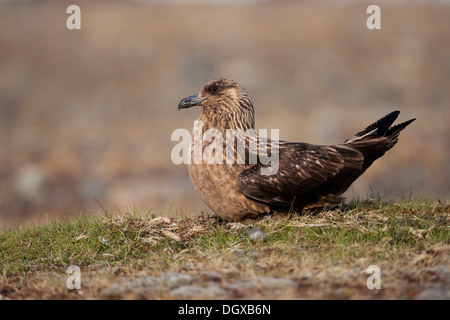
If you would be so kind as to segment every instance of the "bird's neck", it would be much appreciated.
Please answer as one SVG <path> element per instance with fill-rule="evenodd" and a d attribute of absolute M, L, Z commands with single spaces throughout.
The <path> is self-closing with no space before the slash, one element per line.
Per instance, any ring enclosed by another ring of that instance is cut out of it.
<path fill-rule="evenodd" d="M 201 121 L 203 131 L 210 129 L 217 129 L 225 133 L 227 129 L 236 130 L 240 130 L 245 131 L 254 129 L 255 125 L 254 116 L 252 112 L 248 112 L 232 113 L 228 112 L 224 113 L 204 110 L 198 120 Z"/>

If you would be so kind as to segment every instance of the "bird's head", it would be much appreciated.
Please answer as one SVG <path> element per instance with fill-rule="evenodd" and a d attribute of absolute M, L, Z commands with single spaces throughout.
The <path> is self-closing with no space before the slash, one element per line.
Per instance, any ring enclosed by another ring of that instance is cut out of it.
<path fill-rule="evenodd" d="M 189 108 L 196 106 L 202 106 L 203 110 L 202 115 L 202 119 L 209 120 L 216 122 L 224 122 L 224 125 L 230 128 L 238 128 L 249 129 L 254 128 L 254 113 L 253 100 L 243 86 L 233 80 L 221 78 L 210 82 L 204 85 L 200 92 L 181 100 L 178 106 L 178 110 Z"/>

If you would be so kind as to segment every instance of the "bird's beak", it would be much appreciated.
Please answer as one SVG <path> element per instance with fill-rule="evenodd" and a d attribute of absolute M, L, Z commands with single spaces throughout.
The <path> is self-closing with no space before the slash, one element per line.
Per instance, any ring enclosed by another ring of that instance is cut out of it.
<path fill-rule="evenodd" d="M 206 101 L 206 98 L 200 98 L 198 94 L 195 94 L 193 95 L 183 99 L 179 102 L 178 109 L 179 110 L 192 107 L 195 106 L 200 106 L 205 99 Z"/>

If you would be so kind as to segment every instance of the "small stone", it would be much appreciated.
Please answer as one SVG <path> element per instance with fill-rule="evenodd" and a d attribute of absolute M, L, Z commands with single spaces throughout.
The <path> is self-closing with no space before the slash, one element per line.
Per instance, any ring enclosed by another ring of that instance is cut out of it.
<path fill-rule="evenodd" d="M 204 290 L 202 287 L 195 285 L 188 285 L 184 286 L 181 286 L 171 290 L 169 294 L 175 298 L 178 299 L 194 299 L 196 298 L 204 292 Z"/>
<path fill-rule="evenodd" d="M 446 300 L 450 299 L 450 290 L 443 288 L 430 288 L 423 290 L 417 297 L 418 300 Z"/>
<path fill-rule="evenodd" d="M 263 231 L 258 228 L 254 227 L 255 228 L 250 228 L 248 231 L 249 235 L 251 240 L 258 241 L 258 240 L 265 241 L 267 240 L 267 234 L 263 232 Z"/>
<path fill-rule="evenodd" d="M 113 299 L 119 299 L 123 297 L 126 293 L 127 291 L 127 287 L 121 284 L 114 284 L 102 289 L 101 293 L 103 297 Z"/>
<path fill-rule="evenodd" d="M 195 285 L 188 285 L 184 286 L 181 286 L 174 289 L 169 292 L 170 295 L 176 299 L 223 299 L 227 297 L 227 295 L 225 291 L 216 285 L 209 285 L 206 287 Z"/>
<path fill-rule="evenodd" d="M 197 279 L 187 274 L 180 273 L 174 272 L 168 272 L 164 274 L 161 277 L 162 282 L 171 289 L 181 286 L 191 285 L 191 284 Z"/>
<path fill-rule="evenodd" d="M 159 278 L 158 277 L 150 276 L 143 276 L 145 277 L 138 278 L 130 282 L 130 287 L 135 288 L 133 289 L 140 288 L 150 288 L 157 287 L 161 286 L 161 282 Z"/>

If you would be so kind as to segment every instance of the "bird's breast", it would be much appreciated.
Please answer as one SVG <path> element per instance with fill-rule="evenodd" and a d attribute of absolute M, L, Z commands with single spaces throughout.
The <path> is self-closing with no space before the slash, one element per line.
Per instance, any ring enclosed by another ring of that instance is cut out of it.
<path fill-rule="evenodd" d="M 210 128 L 205 131 L 205 127 L 194 126 L 191 143 L 190 155 L 191 159 L 188 169 L 191 180 L 196 190 L 205 203 L 218 215 L 227 220 L 239 220 L 245 217 L 270 212 L 270 208 L 266 205 L 253 201 L 242 194 L 237 185 L 237 178 L 240 173 L 253 165 L 248 163 L 246 155 L 248 151 L 244 146 L 239 153 L 237 147 L 238 143 L 236 139 L 232 144 L 226 142 L 227 135 L 221 130 Z"/>

